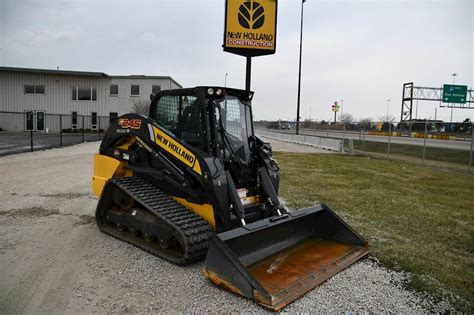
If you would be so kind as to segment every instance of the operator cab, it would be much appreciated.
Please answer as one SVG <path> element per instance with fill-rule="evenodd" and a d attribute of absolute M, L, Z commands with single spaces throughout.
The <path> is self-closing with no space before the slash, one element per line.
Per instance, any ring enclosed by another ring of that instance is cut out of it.
<path fill-rule="evenodd" d="M 214 156 L 222 158 L 225 166 L 232 174 L 234 179 L 242 184 L 246 183 L 255 177 L 253 162 L 255 140 L 252 123 L 251 102 L 253 92 L 228 88 L 207 86 L 186 89 L 166 90 L 159 93 L 152 98 L 149 116 L 154 120 L 171 135 L 181 140 L 206 156 Z"/>

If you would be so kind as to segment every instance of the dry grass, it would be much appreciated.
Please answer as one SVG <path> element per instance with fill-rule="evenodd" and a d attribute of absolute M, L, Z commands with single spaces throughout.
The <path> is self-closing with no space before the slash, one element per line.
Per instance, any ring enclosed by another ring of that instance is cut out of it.
<path fill-rule="evenodd" d="M 364 157 L 352 157 L 345 155 L 329 155 L 286 153 L 275 153 L 275 158 L 280 162 L 282 182 L 280 192 L 292 209 L 310 206 L 318 201 L 326 204 L 344 217 L 347 222 L 368 240 L 373 254 L 389 267 L 404 270 L 414 274 L 412 281 L 414 287 L 451 300 L 460 311 L 472 311 L 474 295 L 474 226 L 474 176 L 443 172 L 402 163 Z"/>

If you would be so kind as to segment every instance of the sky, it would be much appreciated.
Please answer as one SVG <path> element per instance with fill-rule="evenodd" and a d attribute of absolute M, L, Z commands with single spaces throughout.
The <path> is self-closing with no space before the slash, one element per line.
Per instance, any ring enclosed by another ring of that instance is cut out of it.
<path fill-rule="evenodd" d="M 414 82 L 416 86 L 437 87 L 453 82 L 452 72 L 457 74 L 456 83 L 474 88 L 474 0 L 412 1 L 307 0 L 304 5 L 303 51 L 301 86 L 301 119 L 332 120 L 331 104 L 343 100 L 343 112 L 352 114 L 355 119 L 369 118 L 377 120 L 389 114 L 400 119 L 402 86 L 406 82 Z M 185 87 L 201 85 L 222 85 L 227 72 L 227 86 L 245 88 L 245 58 L 222 51 L 224 20 L 224 0 L 117 0 L 113 1 L 87 0 L 0 0 L 0 65 L 5 66 L 104 72 L 111 75 L 143 74 L 148 75 L 170 75 Z M 296 116 L 301 0 L 279 0 L 276 54 L 252 58 L 253 115 L 255 120 L 294 120 Z M 437 102 L 420 101 L 418 105 L 418 118 L 433 118 Z M 474 116 L 474 110 L 456 109 L 453 115 L 455 121 Z M 450 109 L 438 108 L 436 118 L 450 121 Z"/>

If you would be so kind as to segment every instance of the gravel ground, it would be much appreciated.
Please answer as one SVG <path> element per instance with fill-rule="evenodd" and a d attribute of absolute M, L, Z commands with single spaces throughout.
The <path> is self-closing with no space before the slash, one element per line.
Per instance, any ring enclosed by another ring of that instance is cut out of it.
<path fill-rule="evenodd" d="M 330 154 L 335 152 L 327 150 L 306 145 L 300 145 L 284 141 L 277 140 L 269 138 L 264 136 L 260 136 L 264 142 L 270 142 L 272 147 L 272 151 L 277 152 L 288 152 L 311 153 L 325 153 Z"/>
<path fill-rule="evenodd" d="M 203 263 L 198 263 L 188 267 L 175 266 L 101 233 L 95 227 L 93 215 L 97 201 L 90 191 L 90 181 L 92 170 L 92 153 L 98 150 L 98 142 L 59 149 L 0 157 L 0 172 L 3 176 L 0 186 L 0 314 L 35 313 L 119 313 L 194 312 L 200 313 L 247 312 L 263 313 L 267 311 L 250 301 L 217 288 L 202 275 Z M 452 310 L 449 304 L 434 302 L 430 297 L 406 289 L 409 275 L 389 270 L 380 266 L 372 257 L 359 262 L 327 281 L 284 309 L 285 312 L 337 313 L 348 312 L 374 312 L 415 313 Z M 299 150 L 298 145 L 285 144 L 289 150 Z"/>

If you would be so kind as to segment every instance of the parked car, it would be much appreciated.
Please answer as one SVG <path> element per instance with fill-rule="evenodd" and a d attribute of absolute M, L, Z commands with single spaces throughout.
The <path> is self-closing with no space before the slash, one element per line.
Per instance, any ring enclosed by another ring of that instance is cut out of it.
<path fill-rule="evenodd" d="M 287 121 L 279 121 L 279 129 L 282 130 L 290 130 L 291 128 L 291 126 L 289 122 Z"/>

